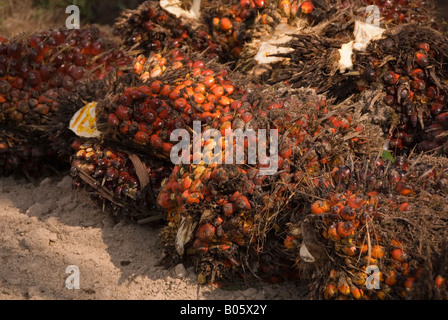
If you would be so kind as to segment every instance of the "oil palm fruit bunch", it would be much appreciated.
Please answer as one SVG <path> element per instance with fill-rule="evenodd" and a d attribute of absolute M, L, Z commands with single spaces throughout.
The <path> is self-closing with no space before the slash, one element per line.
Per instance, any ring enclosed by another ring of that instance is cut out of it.
<path fill-rule="evenodd" d="M 434 27 L 438 26 L 438 22 L 434 19 L 435 5 L 434 1 L 428 0 L 364 0 L 362 1 L 368 5 L 376 5 L 378 8 L 384 24 L 388 26 L 395 26 L 401 24 L 412 23 Z"/>
<path fill-rule="evenodd" d="M 171 133 L 177 129 L 192 129 L 193 121 L 197 120 L 215 127 L 227 126 L 233 118 L 233 114 L 240 106 L 240 97 L 245 93 L 238 89 L 235 79 L 228 75 L 228 70 L 222 65 L 203 59 L 199 56 L 186 56 L 179 48 L 163 54 L 153 54 L 147 59 L 138 56 L 135 66 L 139 76 L 136 75 L 133 84 L 126 87 L 122 93 L 111 97 L 103 106 L 98 126 L 99 130 L 104 133 L 104 138 L 118 140 L 122 143 L 135 147 L 145 153 L 150 153 L 164 159 L 169 159 L 173 143 L 170 139 Z"/>
<path fill-rule="evenodd" d="M 293 89 L 283 86 L 255 88 L 245 99 L 227 128 L 235 129 L 250 126 L 256 132 L 269 128 L 278 130 L 279 142 L 278 151 L 278 172 L 272 175 L 262 175 L 265 163 L 260 156 L 254 164 L 245 158 L 244 164 L 227 164 L 205 163 L 176 165 L 170 177 L 164 182 L 158 197 L 158 204 L 167 210 L 169 223 L 161 236 L 171 259 L 185 258 L 194 260 L 201 280 L 212 282 L 216 279 L 235 282 L 240 276 L 245 279 L 273 281 L 273 275 L 278 281 L 283 273 L 297 279 L 298 275 L 289 268 L 283 269 L 289 255 L 278 250 L 280 235 L 286 233 L 286 217 L 293 211 L 297 204 L 292 201 L 293 195 L 302 185 L 316 187 L 328 183 L 320 178 L 321 172 L 331 163 L 339 163 L 341 154 L 349 152 L 362 154 L 378 148 L 364 138 L 368 130 L 350 117 L 355 115 L 342 106 L 336 111 L 325 105 L 325 100 L 310 89 Z M 223 141 L 217 140 L 218 150 L 222 149 Z M 233 156 L 223 150 L 223 159 Z"/>
<path fill-rule="evenodd" d="M 445 159 L 427 157 L 398 158 L 393 161 L 375 157 L 365 161 L 357 161 L 336 167 L 326 175 L 330 182 L 326 188 L 314 189 L 317 193 L 308 193 L 308 208 L 289 225 L 289 230 L 284 239 L 285 250 L 290 253 L 294 262 L 299 269 L 311 263 L 319 270 L 312 286 L 311 296 L 327 299 L 410 299 L 447 298 L 446 281 L 446 243 L 440 230 L 446 228 L 446 215 L 448 211 L 446 199 L 447 163 Z M 376 287 L 366 287 L 372 280 Z M 376 271 L 373 279 L 369 270 Z"/>
<path fill-rule="evenodd" d="M 135 10 L 124 10 L 116 20 L 114 27 L 114 33 L 121 38 L 125 47 L 138 50 L 145 55 L 165 49 L 172 49 L 184 47 L 188 47 L 195 51 L 202 51 L 207 50 L 208 57 L 215 57 L 221 52 L 218 44 L 214 43 L 205 26 L 201 25 L 199 8 L 201 1 L 195 0 L 193 5 L 189 7 L 187 3 L 183 6 L 181 0 L 176 3 L 168 3 L 171 1 L 147 1 L 143 3 Z"/>
<path fill-rule="evenodd" d="M 1 122 L 10 125 L 32 125 L 37 126 L 46 124 L 59 107 L 58 97 L 66 95 L 79 82 L 86 79 L 100 78 L 114 68 L 119 68 L 128 64 L 130 60 L 114 43 L 109 40 L 95 27 L 88 27 L 83 29 L 71 30 L 66 29 L 52 30 L 26 35 L 21 35 L 0 44 L 0 97 L 2 101 L 0 111 Z"/>
<path fill-rule="evenodd" d="M 160 161 L 152 159 L 145 159 L 138 155 L 127 151 L 122 151 L 117 147 L 108 147 L 96 141 L 88 140 L 81 144 L 74 144 L 74 155 L 72 156 L 70 174 L 73 178 L 73 187 L 77 189 L 84 188 L 90 193 L 92 200 L 98 202 L 99 206 L 117 220 L 123 218 L 135 220 L 141 223 L 145 223 L 166 218 L 156 205 L 156 199 L 162 180 L 168 176 L 171 171 L 170 167 Z"/>
<path fill-rule="evenodd" d="M 28 132 L 23 132 L 17 129 L 1 128 L 0 131 L 0 176 L 8 176 L 14 174 L 24 175 L 28 177 L 38 177 L 52 172 L 52 170 L 61 168 L 56 158 L 54 149 L 50 148 L 42 141 L 37 137 L 30 137 Z"/>
<path fill-rule="evenodd" d="M 446 119 L 448 114 L 446 101 L 448 90 L 447 80 L 448 74 L 443 66 L 448 62 L 448 43 L 447 38 L 438 32 L 429 28 L 410 26 L 400 28 L 387 31 L 381 40 L 371 42 L 365 55 L 357 55 L 355 67 L 362 75 L 357 82 L 359 90 L 370 91 L 373 96 L 379 94 L 377 104 L 379 108 L 388 109 L 391 115 L 385 120 L 384 125 L 390 133 L 389 149 L 399 153 L 406 153 L 416 147 L 417 152 L 423 152 L 437 150 L 442 154 L 448 154 L 448 147 L 445 133 L 448 128 Z"/>

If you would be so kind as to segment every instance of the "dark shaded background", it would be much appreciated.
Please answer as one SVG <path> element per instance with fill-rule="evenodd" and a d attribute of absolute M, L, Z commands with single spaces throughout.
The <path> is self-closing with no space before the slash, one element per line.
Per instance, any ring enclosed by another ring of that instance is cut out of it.
<path fill-rule="evenodd" d="M 444 20 L 448 20 L 448 0 L 436 0 L 437 8 L 438 13 L 440 17 L 446 19 Z"/>

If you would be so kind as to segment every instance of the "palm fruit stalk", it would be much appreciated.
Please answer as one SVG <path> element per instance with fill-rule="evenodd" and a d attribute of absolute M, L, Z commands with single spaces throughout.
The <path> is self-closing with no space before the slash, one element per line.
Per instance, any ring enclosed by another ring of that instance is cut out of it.
<path fill-rule="evenodd" d="M 70 174 L 73 178 L 73 188 L 78 189 L 85 188 L 90 194 L 92 200 L 96 201 L 101 208 L 115 219 L 130 219 L 142 223 L 148 223 L 165 219 L 165 215 L 156 204 L 156 200 L 162 181 L 171 173 L 171 168 L 159 160 L 153 159 L 145 159 L 138 155 L 127 151 L 120 151 L 119 147 L 109 147 L 92 140 L 88 140 L 75 148 L 71 163 Z"/>
<path fill-rule="evenodd" d="M 368 46 L 366 54 L 357 55 L 355 69 L 362 75 L 357 79 L 357 84 L 360 90 L 368 95 L 378 96 L 372 104 L 373 109 L 387 109 L 390 116 L 375 120 L 379 124 L 383 122 L 384 129 L 389 131 L 389 149 L 397 153 L 408 153 L 415 148 L 417 152 L 426 152 L 434 150 L 442 154 L 448 154 L 448 146 L 446 136 L 448 111 L 446 101 L 448 90 L 447 80 L 448 76 L 446 69 L 442 66 L 448 62 L 448 42 L 445 36 L 434 30 L 427 28 L 411 26 L 405 26 L 386 32 L 382 39 L 373 42 Z"/>
<path fill-rule="evenodd" d="M 353 105 L 340 106 L 334 110 L 325 105 L 325 100 L 310 89 L 295 90 L 282 86 L 257 88 L 246 98 L 227 128 L 254 128 L 256 133 L 261 129 L 277 129 L 279 137 L 278 170 L 274 175 L 262 175 L 260 170 L 265 167 L 258 158 L 257 164 L 250 164 L 246 159 L 244 164 L 186 164 L 176 166 L 171 175 L 164 183 L 158 198 L 159 205 L 167 210 L 169 223 L 162 234 L 169 257 L 176 262 L 183 258 L 192 260 L 197 268 L 200 281 L 237 281 L 242 278 L 248 283 L 261 280 L 269 282 L 296 279 L 300 276 L 291 270 L 287 253 L 279 251 L 280 236 L 286 233 L 287 216 L 298 205 L 290 199 L 300 184 L 316 187 L 328 183 L 320 178 L 321 171 L 332 163 L 339 163 L 341 155 L 348 152 L 360 154 L 369 153 L 381 146 L 382 142 L 367 141 L 368 123 L 363 127 L 364 120 L 354 119 Z M 224 152 L 224 158 L 232 156 Z"/>
<path fill-rule="evenodd" d="M 147 1 L 143 3 L 135 10 L 124 10 L 116 20 L 114 27 L 114 33 L 120 37 L 125 47 L 137 50 L 146 56 L 153 52 L 158 52 L 163 50 L 187 47 L 194 51 L 202 52 L 206 49 L 208 57 L 217 57 L 220 53 L 220 49 L 218 45 L 212 41 L 212 38 L 207 29 L 207 27 L 201 24 L 199 8 L 193 8 L 202 2 L 195 0 L 193 5 L 188 6 L 170 5 L 166 6 L 169 1 Z"/>
<path fill-rule="evenodd" d="M 446 228 L 446 216 L 448 212 L 446 199 L 447 165 L 446 159 L 426 156 L 410 158 L 398 158 L 393 161 L 377 157 L 362 161 L 348 162 L 344 165 L 338 166 L 325 175 L 330 183 L 324 188 L 314 189 L 307 194 L 308 200 L 303 202 L 307 204 L 300 216 L 292 217 L 288 232 L 284 239 L 284 248 L 291 256 L 299 270 L 314 265 L 314 275 L 310 297 L 324 299 L 447 299 L 446 278 L 447 274 L 446 241 L 444 233 L 439 231 Z M 378 271 L 375 275 L 377 286 L 366 287 L 371 279 L 369 269 Z M 306 199 L 301 195 L 297 194 L 298 198 Z"/>

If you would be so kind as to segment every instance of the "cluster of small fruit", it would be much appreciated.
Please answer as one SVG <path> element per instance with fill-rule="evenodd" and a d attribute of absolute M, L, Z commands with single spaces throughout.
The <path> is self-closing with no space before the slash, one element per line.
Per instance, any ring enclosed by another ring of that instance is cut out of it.
<path fill-rule="evenodd" d="M 212 37 L 199 22 L 193 22 L 193 20 L 185 21 L 164 10 L 157 1 L 146 1 L 135 10 L 124 10 L 114 25 L 114 33 L 122 39 L 125 47 L 140 50 L 146 55 L 152 52 L 159 52 L 165 49 L 171 49 L 180 48 L 186 45 L 195 51 L 200 52 L 207 50 L 207 56 L 211 58 L 219 55 L 220 51 L 219 46 L 212 41 Z"/>
<path fill-rule="evenodd" d="M 400 119 L 391 133 L 389 148 L 395 152 L 408 152 L 415 147 L 419 153 L 440 149 L 442 154 L 448 154 L 448 146 L 445 132 L 448 128 L 448 114 L 446 106 L 446 93 L 441 84 L 446 75 L 443 69 L 439 67 L 445 60 L 438 47 L 427 42 L 412 43 L 410 48 L 400 49 L 399 44 L 395 44 L 392 38 L 387 37 L 379 41 L 375 45 L 383 49 L 380 55 L 373 54 L 369 57 L 363 72 L 363 79 L 358 82 L 358 88 L 362 90 L 379 82 L 384 86 L 384 104 L 393 109 Z M 390 61 L 384 64 L 382 62 L 391 51 L 397 51 L 403 54 L 399 61 Z"/>
<path fill-rule="evenodd" d="M 163 55 L 154 53 L 147 61 L 141 57 L 137 59 L 135 70 L 140 76 L 135 86 L 126 88 L 123 93 L 108 105 L 108 126 L 115 131 L 122 140 L 127 140 L 143 150 L 150 150 L 158 156 L 168 158 L 173 145 L 170 139 L 171 133 L 177 129 L 193 128 L 193 121 L 199 121 L 203 124 L 207 124 L 222 131 L 229 127 L 234 117 L 233 113 L 241 108 L 240 98 L 241 92 L 227 74 L 229 73 L 223 66 L 186 56 L 178 48 Z M 242 116 L 246 122 L 250 120 L 251 115 L 247 113 Z"/>
<path fill-rule="evenodd" d="M 138 156 L 117 150 L 117 148 L 107 147 L 96 142 L 83 142 L 78 140 L 73 143 L 74 154 L 71 163 L 70 174 L 73 178 L 73 185 L 74 189 L 86 188 L 90 193 L 92 199 L 117 219 L 124 218 L 139 220 L 157 215 L 156 196 L 160 188 L 161 181 L 169 175 L 171 171 L 170 167 L 157 161 L 148 161 L 142 162 Z"/>
<path fill-rule="evenodd" d="M 396 25 L 408 23 L 425 24 L 432 24 L 433 16 L 427 13 L 434 8 L 434 2 L 429 0 L 362 0 L 369 5 L 376 5 L 379 9 L 382 18 L 387 25 Z"/>
<path fill-rule="evenodd" d="M 209 278 L 213 272 L 213 263 L 231 266 L 224 271 L 240 274 L 244 268 L 240 259 L 241 252 L 249 252 L 248 261 L 259 261 L 261 252 L 265 252 L 263 245 L 264 241 L 279 242 L 277 232 L 267 232 L 276 229 L 280 235 L 285 229 L 287 212 L 293 212 L 295 204 L 289 200 L 295 192 L 311 185 L 317 188 L 327 183 L 320 176 L 329 164 L 338 162 L 340 154 L 349 151 L 358 152 L 366 142 L 355 137 L 358 132 L 364 134 L 364 129 L 359 123 L 354 125 L 348 115 L 343 116 L 343 111 L 337 117 L 328 110 L 322 97 L 315 94 L 313 90 L 302 89 L 298 90 L 287 89 L 282 93 L 282 89 L 262 88 L 245 99 L 240 108 L 249 107 L 250 121 L 245 124 L 255 129 L 254 133 L 267 128 L 276 129 L 279 137 L 278 170 L 274 175 L 267 175 L 262 172 L 269 167 L 269 162 L 258 155 L 256 165 L 251 165 L 246 157 L 243 164 L 223 164 L 213 163 L 185 164 L 176 166 L 168 179 L 164 183 L 158 197 L 158 204 L 168 212 L 169 223 L 163 237 L 167 246 L 172 250 L 178 246 L 181 238 L 182 253 L 185 251 L 196 259 L 202 274 Z M 281 260 L 286 258 L 287 252 L 272 258 L 270 272 L 277 271 Z M 220 140 L 214 142 L 222 152 L 222 162 L 233 155 L 224 150 L 225 136 Z M 239 113 L 237 108 L 235 119 L 229 124 L 231 129 L 237 128 L 244 113 Z M 264 270 L 252 267 L 261 276 L 267 274 Z M 333 153 L 330 146 L 334 144 L 342 148 Z M 258 143 L 259 139 L 255 135 L 252 142 L 249 137 L 248 143 Z M 187 237 L 182 235 L 186 230 L 195 230 Z M 346 135 L 353 135 L 353 140 L 347 142 Z M 234 150 L 238 148 L 234 140 Z M 222 277 L 226 273 L 221 269 Z M 265 147 L 271 148 L 268 142 Z"/>
<path fill-rule="evenodd" d="M 0 43 L 0 118 L 3 124 L 10 125 L 41 125 L 47 123 L 59 106 L 57 97 L 64 96 L 73 89 L 78 82 L 87 79 L 100 78 L 112 70 L 129 64 L 130 60 L 116 45 L 112 44 L 94 27 L 75 30 L 62 29 L 42 32 L 24 36 L 18 36 L 11 40 Z"/>
<path fill-rule="evenodd" d="M 323 277 L 324 286 L 318 294 L 327 299 L 390 299 L 416 297 L 420 298 L 429 296 L 427 290 L 446 290 L 446 274 L 431 273 L 429 289 L 420 287 L 422 271 L 431 264 L 416 250 L 418 234 L 423 234 L 428 223 L 422 223 L 425 207 L 419 205 L 419 200 L 427 205 L 429 201 L 446 205 L 444 198 L 446 190 L 446 168 L 434 166 L 423 162 L 415 165 L 411 169 L 406 159 L 398 158 L 393 162 L 385 161 L 381 158 L 375 158 L 367 162 L 356 162 L 352 167 L 342 166 L 334 168 L 329 176 L 330 181 L 329 188 L 321 188 L 318 195 L 321 199 L 312 203 L 308 210 L 314 215 L 318 216 L 314 223 L 315 231 L 320 234 L 319 240 L 332 259 L 328 273 Z M 295 263 L 299 266 L 303 258 L 298 245 L 301 241 L 300 233 L 295 232 L 299 236 L 290 234 L 285 238 L 284 245 L 287 250 L 296 252 Z M 375 275 L 377 283 L 375 287 L 366 288 L 369 266 L 377 266 L 380 272 Z M 421 229 L 416 231 L 413 224 L 418 224 Z M 293 225 L 289 230 L 295 230 L 298 225 Z M 439 236 L 435 235 L 434 243 Z M 437 256 L 432 258 L 440 260 Z"/>

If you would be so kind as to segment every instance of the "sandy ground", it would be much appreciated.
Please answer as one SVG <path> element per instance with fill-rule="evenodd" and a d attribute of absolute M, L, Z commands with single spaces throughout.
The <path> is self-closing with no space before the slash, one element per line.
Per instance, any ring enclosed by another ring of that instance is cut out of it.
<path fill-rule="evenodd" d="M 9 178 L 0 178 L 0 300 L 46 299 L 107 300 L 125 299 L 190 300 L 202 299 L 209 300 L 217 299 L 224 300 L 241 299 L 279 300 L 300 299 L 304 292 L 292 284 L 268 285 L 255 288 L 244 288 L 232 291 L 197 285 L 195 272 L 180 265 L 169 270 L 156 266 L 162 254 L 157 228 L 129 222 L 121 222 L 116 224 L 91 201 L 85 192 L 71 190 L 71 177 L 52 177 L 33 182 Z M 79 268 L 80 288 L 71 290 L 66 287 L 66 279 L 75 273 L 66 273 L 67 267 L 75 265 Z"/>

